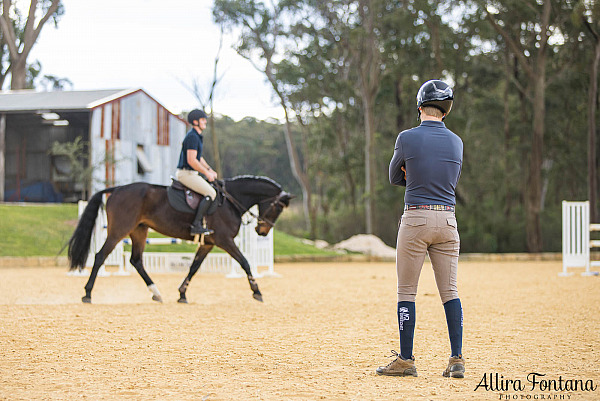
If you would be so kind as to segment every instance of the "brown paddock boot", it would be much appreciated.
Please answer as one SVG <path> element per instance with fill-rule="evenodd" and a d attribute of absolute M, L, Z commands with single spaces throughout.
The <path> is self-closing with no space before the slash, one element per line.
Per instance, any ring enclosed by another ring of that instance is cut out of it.
<path fill-rule="evenodd" d="M 444 378 L 445 377 L 460 378 L 464 378 L 465 366 L 465 362 L 461 354 L 457 357 L 450 357 L 449 360 L 448 366 L 443 373 Z"/>
<path fill-rule="evenodd" d="M 417 377 L 417 373 L 416 368 L 414 362 L 414 356 L 407 360 L 403 360 L 398 353 L 392 350 L 392 356 L 397 357 L 385 367 L 380 367 L 375 370 L 378 375 L 397 376 L 412 376 Z"/>

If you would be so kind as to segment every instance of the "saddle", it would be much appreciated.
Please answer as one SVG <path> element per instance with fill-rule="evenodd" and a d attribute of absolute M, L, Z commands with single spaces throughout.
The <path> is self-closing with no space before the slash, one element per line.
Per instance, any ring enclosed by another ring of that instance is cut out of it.
<path fill-rule="evenodd" d="M 186 213 L 195 213 L 196 210 L 200 202 L 205 196 L 194 191 L 187 187 L 182 183 L 171 176 L 172 181 L 171 186 L 167 187 L 167 195 L 169 203 L 172 207 L 178 211 Z M 216 190 L 217 195 L 206 214 L 210 215 L 214 213 L 218 207 L 222 205 L 224 197 L 222 187 L 222 181 L 218 180 L 209 184 Z"/>

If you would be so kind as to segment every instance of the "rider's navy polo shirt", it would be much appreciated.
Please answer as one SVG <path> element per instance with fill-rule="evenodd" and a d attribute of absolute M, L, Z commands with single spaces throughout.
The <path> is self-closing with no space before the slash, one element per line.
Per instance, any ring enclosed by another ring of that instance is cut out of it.
<path fill-rule="evenodd" d="M 456 204 L 455 189 L 459 179 L 461 171 L 463 154 L 463 142 L 458 136 L 448 129 L 442 121 L 423 121 L 419 126 L 402 132 L 397 137 L 394 154 L 389 166 L 389 179 L 391 184 L 395 185 L 406 186 L 405 199 L 405 205 L 445 205 L 452 206 Z M 407 180 L 405 180 L 401 166 L 405 166 L 407 173 Z"/>
<path fill-rule="evenodd" d="M 193 127 L 186 135 L 183 141 L 182 148 L 177 166 L 178 169 L 184 169 L 195 170 L 187 163 L 187 150 L 196 150 L 197 154 L 196 158 L 199 162 L 202 156 L 203 142 L 203 136 L 197 132 Z"/>

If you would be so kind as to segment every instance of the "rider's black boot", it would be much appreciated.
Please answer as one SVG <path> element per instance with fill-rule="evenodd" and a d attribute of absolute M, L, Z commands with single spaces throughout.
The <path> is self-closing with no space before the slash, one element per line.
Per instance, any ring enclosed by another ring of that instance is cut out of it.
<path fill-rule="evenodd" d="M 190 232 L 191 235 L 208 235 L 213 234 L 213 230 L 203 227 L 203 218 L 205 214 L 209 208 L 212 202 L 211 198 L 209 196 L 205 196 L 200 202 L 198 207 L 194 221 L 192 224 Z"/>

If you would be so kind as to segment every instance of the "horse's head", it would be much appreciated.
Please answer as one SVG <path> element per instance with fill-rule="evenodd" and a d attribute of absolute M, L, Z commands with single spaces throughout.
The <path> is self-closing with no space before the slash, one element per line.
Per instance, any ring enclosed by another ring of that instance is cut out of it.
<path fill-rule="evenodd" d="M 290 200 L 296 197 L 282 190 L 280 193 L 273 197 L 265 199 L 259 203 L 259 214 L 258 223 L 256 229 L 257 235 L 266 236 L 275 223 L 277 219 L 285 207 L 289 206 Z"/>

